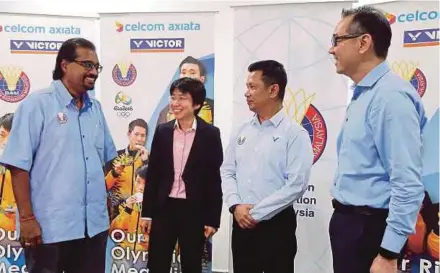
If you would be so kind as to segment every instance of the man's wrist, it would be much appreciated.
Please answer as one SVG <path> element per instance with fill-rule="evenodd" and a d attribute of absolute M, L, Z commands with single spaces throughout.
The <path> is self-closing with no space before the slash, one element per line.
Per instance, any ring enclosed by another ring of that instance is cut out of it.
<path fill-rule="evenodd" d="M 396 253 L 388 250 L 382 247 L 380 247 L 379 251 L 379 255 L 387 260 L 394 260 L 399 258 L 400 257 L 400 253 Z"/>
<path fill-rule="evenodd" d="M 19 216 L 19 219 L 23 218 L 27 218 L 34 217 L 34 214 L 32 209 L 27 209 L 29 210 L 23 210 L 18 212 Z"/>

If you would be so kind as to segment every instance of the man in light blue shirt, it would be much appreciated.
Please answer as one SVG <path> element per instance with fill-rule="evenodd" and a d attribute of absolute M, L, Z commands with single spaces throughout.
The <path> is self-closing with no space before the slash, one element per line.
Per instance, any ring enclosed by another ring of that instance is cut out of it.
<path fill-rule="evenodd" d="M 354 82 L 352 99 L 347 109 L 346 118 L 337 142 L 338 165 L 332 190 L 334 211 L 330 224 L 330 234 L 333 256 L 334 273 L 397 273 L 397 260 L 409 234 L 415 232 L 415 223 L 424 195 L 424 188 L 421 180 L 422 160 L 422 130 L 426 122 L 425 112 L 420 97 L 411 84 L 391 72 L 386 60 L 391 38 L 391 28 L 384 14 L 372 7 L 364 6 L 360 8 L 342 11 L 342 19 L 337 26 L 333 35 L 333 43 L 329 53 L 333 55 L 337 72 L 349 76 Z"/>
<path fill-rule="evenodd" d="M 87 91 L 93 88 L 96 79 L 102 68 L 99 64 L 94 45 L 90 41 L 80 38 L 65 41 L 59 50 L 53 75 L 54 81 L 49 88 L 31 93 L 19 106 L 14 116 L 14 121 L 8 142 L 0 159 L 0 163 L 7 165 L 11 171 L 13 188 L 18 208 L 18 217 L 20 225 L 20 240 L 24 248 L 27 268 L 30 273 L 86 272 L 105 273 L 105 252 L 109 223 L 107 203 L 107 195 L 103 169 L 105 163 L 116 157 L 116 150 L 99 102 L 88 96 Z"/>
<path fill-rule="evenodd" d="M 224 199 L 234 217 L 232 239 L 233 264 L 235 273 L 293 273 L 297 245 L 295 233 L 296 227 L 296 216 L 293 206 L 294 201 L 300 198 L 306 190 L 313 161 L 313 153 L 310 139 L 307 131 L 285 114 L 282 106 L 287 80 L 287 76 L 283 65 L 273 60 L 267 60 L 251 64 L 248 69 L 247 90 L 245 95 L 249 108 L 255 115 L 250 122 L 246 122 L 233 134 L 226 152 L 226 157 L 221 170 Z"/>

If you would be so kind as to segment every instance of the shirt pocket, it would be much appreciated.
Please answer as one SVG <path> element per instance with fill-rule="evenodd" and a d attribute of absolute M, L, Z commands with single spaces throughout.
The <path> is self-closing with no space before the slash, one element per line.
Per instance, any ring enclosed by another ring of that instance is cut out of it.
<path fill-rule="evenodd" d="M 236 141 L 235 152 L 235 157 L 237 162 L 239 162 L 247 157 L 244 157 L 250 152 L 248 148 L 249 144 L 248 141 L 245 136 L 240 136 L 234 141 Z"/>

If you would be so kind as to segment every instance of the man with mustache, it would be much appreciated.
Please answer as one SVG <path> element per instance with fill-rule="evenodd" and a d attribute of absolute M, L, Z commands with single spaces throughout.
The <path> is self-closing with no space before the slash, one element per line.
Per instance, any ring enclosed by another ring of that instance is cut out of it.
<path fill-rule="evenodd" d="M 129 145 L 125 148 L 117 151 L 118 157 L 106 164 L 106 184 L 109 191 L 111 206 L 111 211 L 110 216 L 111 220 L 115 219 L 119 213 L 119 206 L 127 200 L 130 196 L 134 194 L 136 177 L 134 172 L 140 167 L 147 164 L 148 160 L 148 152 L 145 147 L 148 131 L 148 125 L 146 121 L 140 118 L 134 120 L 129 123 L 127 137 L 128 135 Z"/>
<path fill-rule="evenodd" d="M 14 120 L 8 141 L 3 154 L 0 158 L 0 163 L 6 165 L 11 171 L 13 189 L 18 209 L 20 241 L 24 249 L 27 268 L 30 273 L 86 272 L 105 273 L 105 254 L 109 225 L 107 206 L 107 194 L 104 179 L 104 164 L 116 157 L 116 150 L 105 119 L 100 103 L 88 95 L 88 90 L 93 89 L 98 75 L 102 68 L 97 57 L 95 46 L 87 39 L 75 38 L 64 41 L 57 55 L 52 84 L 47 88 L 31 93 L 19 106 L 14 115 Z"/>

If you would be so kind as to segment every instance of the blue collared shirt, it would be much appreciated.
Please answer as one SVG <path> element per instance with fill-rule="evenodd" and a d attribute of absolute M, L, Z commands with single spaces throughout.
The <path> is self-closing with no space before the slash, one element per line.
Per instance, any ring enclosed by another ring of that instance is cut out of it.
<path fill-rule="evenodd" d="M 6 147 L 0 159 L 0 163 L 11 165 L 29 172 L 30 176 L 31 200 L 35 216 L 42 229 L 43 243 L 52 243 L 84 238 L 86 227 L 90 237 L 109 229 L 109 222 L 106 198 L 107 195 L 103 169 L 105 162 L 109 161 L 117 155 L 115 147 L 104 117 L 100 103 L 96 100 L 85 95 L 83 108 L 78 110 L 73 99 L 61 81 L 55 81 L 49 88 L 32 93 L 19 105 L 14 115 L 14 121 Z"/>
<path fill-rule="evenodd" d="M 389 215 L 387 219 L 387 225 L 381 247 L 398 254 L 404 245 L 408 235 L 415 231 L 415 223 L 424 195 L 424 189 L 421 178 L 422 166 L 422 131 L 426 121 L 425 112 L 419 95 L 409 82 L 405 81 L 391 72 L 387 63 L 383 62 L 372 70 L 365 78 L 354 87 L 352 100 L 348 107 L 345 121 L 337 142 L 338 166 L 332 192 L 334 198 L 344 204 L 377 208 L 389 208 Z"/>
<path fill-rule="evenodd" d="M 222 187 L 226 204 L 230 207 L 237 204 L 250 204 L 254 205 L 250 212 L 251 216 L 257 221 L 262 221 L 270 219 L 277 214 L 288 207 L 293 205 L 293 202 L 301 197 L 307 189 L 313 160 L 313 152 L 310 138 L 306 130 L 287 116 L 281 110 L 270 119 L 260 123 L 256 114 L 251 121 L 240 126 L 237 132 L 232 135 L 221 170 L 222 178 Z"/>

